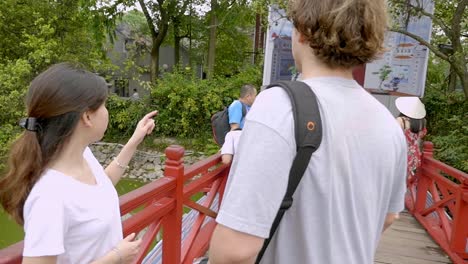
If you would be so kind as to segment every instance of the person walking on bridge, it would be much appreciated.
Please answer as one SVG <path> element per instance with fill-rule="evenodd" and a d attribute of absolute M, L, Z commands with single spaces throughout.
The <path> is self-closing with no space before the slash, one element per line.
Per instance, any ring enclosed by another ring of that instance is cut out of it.
<path fill-rule="evenodd" d="M 211 239 L 209 254 L 210 264 L 231 263 L 258 263 L 273 264 L 296 263 L 319 264 L 372 264 L 377 246 L 382 233 L 397 217 L 404 208 L 406 165 L 406 144 L 404 135 L 391 113 L 352 78 L 353 67 L 372 61 L 384 52 L 384 37 L 387 27 L 386 0 L 290 0 L 287 14 L 294 24 L 292 35 L 292 53 L 302 81 L 316 94 L 322 122 L 323 132 L 321 144 L 311 157 L 304 175 L 293 196 L 292 205 L 285 214 L 261 259 L 256 259 L 265 241 L 269 237 L 271 227 L 285 195 L 290 168 L 297 151 L 291 102 L 288 95 L 282 88 L 274 87 L 260 93 L 246 118 L 245 124 L 232 165 L 223 201 L 216 219 L 218 224 Z"/>
<path fill-rule="evenodd" d="M 257 93 L 256 87 L 250 84 L 246 84 L 241 87 L 240 96 L 238 100 L 234 100 L 231 104 L 228 109 L 229 123 L 232 131 L 238 128 L 242 129 L 244 125 L 245 119 L 246 114 L 250 109 L 255 100 Z"/>

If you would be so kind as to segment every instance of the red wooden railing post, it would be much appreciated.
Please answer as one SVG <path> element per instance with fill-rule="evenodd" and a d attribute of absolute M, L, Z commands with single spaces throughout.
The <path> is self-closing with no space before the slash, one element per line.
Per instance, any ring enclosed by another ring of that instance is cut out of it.
<path fill-rule="evenodd" d="M 18 264 L 22 263 L 22 254 L 24 246 L 24 242 L 22 241 L 0 250 L 0 263 L 3 264 Z"/>
<path fill-rule="evenodd" d="M 425 209 L 426 205 L 427 193 L 430 182 L 429 177 L 425 176 L 423 172 L 424 160 L 426 158 L 433 158 L 433 153 L 434 147 L 432 142 L 425 141 L 423 145 L 422 161 L 421 166 L 416 172 L 417 188 L 416 202 L 414 209 L 414 213 L 419 214 Z"/>
<path fill-rule="evenodd" d="M 451 237 L 453 238 L 449 241 L 451 249 L 456 253 L 462 258 L 467 259 L 468 257 L 468 179 L 465 179 L 461 182 L 459 191 L 456 195 L 456 206 Z"/>
<path fill-rule="evenodd" d="M 428 157 L 432 158 L 433 157 L 434 147 L 433 143 L 429 141 L 425 141 L 423 144 L 423 157 Z"/>
<path fill-rule="evenodd" d="M 182 223 L 183 201 L 184 170 L 183 161 L 182 159 L 185 151 L 183 147 L 175 145 L 172 145 L 165 149 L 166 159 L 164 173 L 165 177 L 172 177 L 176 179 L 176 188 L 173 197 L 175 200 L 175 209 L 168 214 L 163 220 L 162 226 L 163 228 L 163 264 L 179 264 L 181 261 L 181 233 Z"/>

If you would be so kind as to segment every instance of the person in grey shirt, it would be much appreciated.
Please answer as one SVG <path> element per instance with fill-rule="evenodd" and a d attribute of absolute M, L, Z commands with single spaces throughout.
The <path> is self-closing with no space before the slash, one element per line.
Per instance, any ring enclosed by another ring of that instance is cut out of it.
<path fill-rule="evenodd" d="M 294 202 L 283 218 L 260 263 L 355 264 L 371 264 L 382 232 L 398 217 L 398 213 L 404 209 L 406 162 L 406 145 L 403 133 L 388 110 L 352 79 L 352 67 L 371 61 L 383 51 L 384 36 L 387 25 L 386 1 L 382 0 L 295 0 L 290 2 L 288 13 L 294 24 L 292 36 L 292 49 L 297 69 L 301 72 L 302 79 L 316 94 L 322 119 L 323 131 L 322 143 L 311 159 L 304 175 L 293 197 Z M 285 194 L 290 170 L 296 151 L 293 114 L 289 97 L 283 89 L 275 87 L 260 93 L 246 118 L 245 125 L 231 169 L 224 197 L 216 220 L 218 224 L 213 234 L 209 251 L 210 263 L 254 263 L 257 255 L 269 234 L 273 221 Z"/>

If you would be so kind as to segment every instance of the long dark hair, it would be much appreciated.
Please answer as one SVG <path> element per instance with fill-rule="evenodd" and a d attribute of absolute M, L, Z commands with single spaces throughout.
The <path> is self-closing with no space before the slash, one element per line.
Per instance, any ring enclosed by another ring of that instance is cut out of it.
<path fill-rule="evenodd" d="M 9 156 L 7 173 L 0 180 L 0 203 L 6 212 L 10 214 L 19 224 L 23 224 L 23 210 L 24 204 L 33 186 L 39 179 L 48 163 L 56 157 L 72 134 L 82 114 L 86 111 L 97 110 L 105 101 L 107 97 L 107 86 L 105 80 L 97 75 L 69 63 L 61 63 L 52 66 L 38 76 L 31 82 L 26 99 L 28 117 L 34 118 L 37 122 L 36 131 L 25 130 L 13 144 Z"/>
<path fill-rule="evenodd" d="M 426 126 L 426 121 L 423 117 L 423 119 L 417 119 L 411 118 L 401 113 L 400 113 L 399 117 L 403 117 L 408 119 L 410 124 L 410 131 L 413 133 L 418 133 L 423 130 Z M 405 127 L 405 122 L 403 122 L 403 123 Z"/>

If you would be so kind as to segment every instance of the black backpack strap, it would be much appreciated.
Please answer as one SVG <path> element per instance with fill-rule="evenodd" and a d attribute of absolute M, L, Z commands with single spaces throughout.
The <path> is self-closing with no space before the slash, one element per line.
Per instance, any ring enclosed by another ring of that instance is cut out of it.
<path fill-rule="evenodd" d="M 242 118 L 244 118 L 247 113 L 247 109 L 245 104 L 241 102 L 242 106 Z"/>
<path fill-rule="evenodd" d="M 292 197 L 302 178 L 309 163 L 312 153 L 316 151 L 320 145 L 322 137 L 322 124 L 317 100 L 316 96 L 310 87 L 305 83 L 297 81 L 282 81 L 275 84 L 271 84 L 266 88 L 275 87 L 282 87 L 287 93 L 291 100 L 293 115 L 295 122 L 294 126 L 297 151 L 290 170 L 287 189 L 279 210 L 275 218 L 271 228 L 269 238 L 265 240 L 264 244 L 257 257 L 256 263 L 259 263 L 265 252 L 279 225 L 281 220 L 285 213 L 291 206 L 293 202 Z"/>

